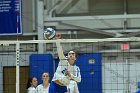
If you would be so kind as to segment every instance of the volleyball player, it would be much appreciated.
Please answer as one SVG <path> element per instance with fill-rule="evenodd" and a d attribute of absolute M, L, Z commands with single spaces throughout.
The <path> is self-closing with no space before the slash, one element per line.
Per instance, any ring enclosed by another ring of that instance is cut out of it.
<path fill-rule="evenodd" d="M 63 55 L 62 45 L 61 47 L 60 42 L 56 42 L 57 50 L 59 58 L 59 60 L 60 60 L 57 68 L 55 73 L 54 74 L 51 84 L 50 83 L 49 93 L 68 93 L 67 88 L 68 84 L 69 86 L 70 80 L 73 80 L 77 82 L 81 82 L 81 76 L 79 67 L 77 67 L 74 63 L 76 59 L 76 53 L 73 51 L 69 51 L 67 57 L 65 57 L 64 53 Z"/>

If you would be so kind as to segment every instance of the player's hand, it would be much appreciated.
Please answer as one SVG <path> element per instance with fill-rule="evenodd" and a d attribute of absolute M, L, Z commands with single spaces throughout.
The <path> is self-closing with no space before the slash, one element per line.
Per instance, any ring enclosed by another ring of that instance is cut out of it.
<path fill-rule="evenodd" d="M 71 75 L 69 71 L 66 71 L 65 75 L 71 77 Z"/>
<path fill-rule="evenodd" d="M 61 39 L 61 34 L 60 33 L 56 33 L 55 38 L 56 39 Z"/>

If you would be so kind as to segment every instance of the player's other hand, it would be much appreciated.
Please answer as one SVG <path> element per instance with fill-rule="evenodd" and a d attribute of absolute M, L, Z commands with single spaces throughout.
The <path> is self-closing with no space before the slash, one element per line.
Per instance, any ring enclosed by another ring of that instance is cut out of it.
<path fill-rule="evenodd" d="M 71 75 L 69 71 L 66 71 L 65 75 L 71 77 Z"/>

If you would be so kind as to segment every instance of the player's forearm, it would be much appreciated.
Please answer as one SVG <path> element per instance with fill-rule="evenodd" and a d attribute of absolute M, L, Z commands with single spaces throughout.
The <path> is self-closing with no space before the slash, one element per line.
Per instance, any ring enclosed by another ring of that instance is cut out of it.
<path fill-rule="evenodd" d="M 77 82 L 81 82 L 81 77 L 73 76 L 75 75 L 71 74 L 71 79 Z"/>
<path fill-rule="evenodd" d="M 81 76 L 79 67 L 77 67 L 75 72 L 77 73 L 75 75 L 71 74 L 72 79 L 77 82 L 81 82 Z"/>
<path fill-rule="evenodd" d="M 77 82 L 81 82 L 81 76 L 77 77 L 78 76 L 75 76 L 68 71 L 64 74 L 70 78 L 68 79 L 71 79 Z"/>
<path fill-rule="evenodd" d="M 79 83 L 80 81 L 81 83 L 81 78 L 77 77 L 76 77 L 71 78 L 75 81 Z"/>
<path fill-rule="evenodd" d="M 65 59 L 65 57 L 63 53 L 62 46 L 61 47 L 60 42 L 56 42 L 56 44 L 58 55 L 60 60 Z"/>

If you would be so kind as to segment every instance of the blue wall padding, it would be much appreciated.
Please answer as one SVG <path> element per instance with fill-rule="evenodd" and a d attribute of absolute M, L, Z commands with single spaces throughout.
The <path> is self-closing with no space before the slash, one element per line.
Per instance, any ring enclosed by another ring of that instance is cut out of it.
<path fill-rule="evenodd" d="M 102 57 L 101 53 L 89 53 L 85 54 L 78 54 L 77 60 L 76 60 L 75 64 L 80 67 L 82 79 L 81 83 L 78 84 L 80 93 L 102 93 L 102 64 L 101 60 L 102 62 Z M 55 59 L 55 64 L 53 64 L 53 56 L 50 54 L 32 54 L 30 57 L 30 76 L 33 77 L 31 76 L 36 76 L 38 79 L 39 85 L 41 82 L 41 74 L 44 72 L 48 72 L 50 73 L 50 77 L 52 78 L 54 73 L 53 72 L 53 65 L 55 66 L 55 70 L 56 69 L 58 65 L 59 59 Z M 89 63 L 89 61 L 91 58 L 92 60 Z"/>
<path fill-rule="evenodd" d="M 42 82 L 41 77 L 43 72 L 47 72 L 50 73 L 50 77 L 52 78 L 53 74 L 52 75 L 53 71 L 53 56 L 50 54 L 32 54 L 30 57 L 30 64 L 29 62 L 30 70 L 30 77 L 36 76 L 38 79 L 38 83 L 40 84 Z"/>
<path fill-rule="evenodd" d="M 80 93 L 102 93 L 102 64 L 101 62 L 102 58 L 101 53 L 89 53 L 85 54 L 78 54 L 77 60 L 76 60 L 75 64 L 80 67 L 82 79 L 81 83 L 78 84 Z M 59 59 L 56 59 L 55 62 L 56 70 L 59 60 Z M 89 59 L 94 59 L 94 62 L 93 63 L 89 63 Z"/>

